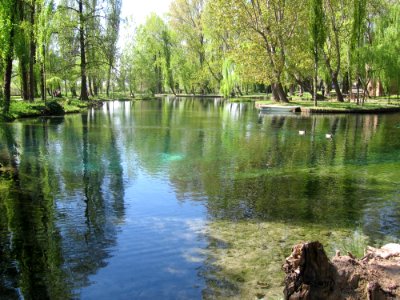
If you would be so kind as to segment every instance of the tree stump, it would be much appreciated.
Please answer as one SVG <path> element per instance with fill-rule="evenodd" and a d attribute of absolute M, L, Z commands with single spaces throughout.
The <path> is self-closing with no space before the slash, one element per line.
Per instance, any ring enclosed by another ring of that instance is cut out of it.
<path fill-rule="evenodd" d="M 400 299 L 400 245 L 396 244 L 390 244 L 378 249 L 369 247 L 365 256 L 359 260 L 355 259 L 351 254 L 341 257 L 339 252 L 331 261 L 327 258 L 322 245 L 318 242 L 313 242 L 309 243 L 305 243 L 294 246 L 292 253 L 287 259 L 283 267 L 286 274 L 284 295 L 286 300 L 307 300 L 322 299 L 326 300 L 335 299 L 362 300 L 366 299 L 373 300 Z"/>

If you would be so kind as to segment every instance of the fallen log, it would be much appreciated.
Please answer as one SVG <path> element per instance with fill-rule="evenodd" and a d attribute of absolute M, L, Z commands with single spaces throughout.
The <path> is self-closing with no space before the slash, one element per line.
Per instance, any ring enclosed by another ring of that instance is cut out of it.
<path fill-rule="evenodd" d="M 297 245 L 293 247 L 292 254 L 287 258 L 283 268 L 286 274 L 284 296 L 288 300 L 341 299 L 352 300 L 362 300 L 366 299 L 373 300 L 400 299 L 400 244 L 389 244 L 379 248 L 368 247 L 365 256 L 361 259 L 357 259 L 350 253 L 342 256 L 338 251 L 334 258 L 330 261 L 327 257 L 322 245 L 318 242 L 311 242 Z"/>

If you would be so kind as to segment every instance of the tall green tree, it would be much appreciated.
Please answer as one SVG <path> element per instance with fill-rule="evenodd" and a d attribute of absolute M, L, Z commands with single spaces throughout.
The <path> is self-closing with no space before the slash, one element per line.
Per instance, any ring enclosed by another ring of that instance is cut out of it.
<path fill-rule="evenodd" d="M 107 65 L 107 73 L 106 92 L 107 96 L 109 96 L 111 76 L 111 73 L 114 67 L 115 62 L 117 57 L 117 45 L 120 23 L 120 16 L 122 5 L 122 0 L 109 0 L 108 6 L 106 31 L 105 42 L 105 46 Z"/>
<path fill-rule="evenodd" d="M 124 48 L 122 69 L 129 73 L 131 94 L 132 92 L 132 80 L 135 81 L 133 85 L 135 91 L 155 93 L 160 93 L 168 89 L 175 94 L 175 83 L 173 71 L 173 64 L 172 59 L 175 43 L 167 26 L 163 20 L 155 14 L 151 14 L 147 19 L 144 25 L 139 26 L 134 36 L 133 41 Z"/>
<path fill-rule="evenodd" d="M 41 99 L 46 102 L 46 70 L 47 52 L 51 40 L 51 36 L 54 30 L 53 25 L 54 4 L 52 0 L 42 0 L 38 2 L 36 29 L 35 27 L 37 46 L 37 59 L 39 63 L 40 67 L 40 89 Z"/>
<path fill-rule="evenodd" d="M 350 43 L 352 11 L 352 1 L 346 0 L 324 0 L 324 9 L 326 20 L 327 37 L 325 42 L 323 54 L 326 68 L 330 75 L 337 99 L 337 101 L 341 102 L 345 101 L 339 83 L 339 77 L 342 72 L 344 48 Z"/>
<path fill-rule="evenodd" d="M 228 28 L 231 33 L 230 38 L 235 40 L 230 44 L 235 46 L 234 52 L 238 54 L 237 62 L 244 67 L 247 75 L 252 77 L 255 82 L 271 84 L 274 100 L 282 102 L 289 102 L 284 87 L 286 76 L 288 56 L 293 55 L 292 49 L 300 44 L 302 40 L 304 40 L 306 7 L 304 2 L 297 2 L 290 0 L 277 0 L 264 2 L 258 1 L 249 1 L 241 0 L 237 1 L 229 0 L 219 0 L 211 3 L 217 26 Z"/>
<path fill-rule="evenodd" d="M 58 7 L 58 11 L 60 15 L 61 24 L 65 23 L 70 30 L 58 33 L 61 35 L 66 34 L 71 34 L 64 37 L 67 41 L 72 42 L 76 45 L 79 50 L 80 85 L 80 99 L 86 101 L 89 99 L 87 80 L 87 70 L 88 66 L 87 59 L 87 29 L 86 24 L 92 17 L 96 9 L 89 5 L 88 1 L 82 0 L 72 1 L 74 0 L 63 0 Z"/>
<path fill-rule="evenodd" d="M 356 80 L 357 82 L 357 103 L 359 103 L 359 90 L 361 82 L 361 69 L 364 68 L 360 59 L 360 53 L 359 49 L 364 45 L 362 45 L 364 41 L 363 39 L 366 25 L 366 12 L 367 0 L 354 0 L 353 21 L 351 40 L 350 45 L 351 53 L 355 53 Z"/>
<path fill-rule="evenodd" d="M 181 61 L 179 65 L 183 66 L 179 72 L 181 76 L 180 80 L 184 86 L 194 94 L 197 90 L 201 93 L 205 93 L 210 91 L 210 81 L 212 77 L 207 66 L 206 56 L 207 40 L 206 41 L 202 18 L 206 1 L 202 0 L 174 0 L 171 5 L 169 14 L 170 20 L 169 24 L 179 40 L 180 54 L 184 56 L 177 59 Z"/>
<path fill-rule="evenodd" d="M 314 105 L 317 106 L 317 97 L 318 75 L 318 67 L 320 56 L 325 40 L 326 36 L 324 11 L 323 10 L 323 0 L 310 0 L 309 30 L 310 34 L 311 42 L 311 47 L 314 60 L 314 65 L 313 88 L 313 95 Z"/>
<path fill-rule="evenodd" d="M 400 93 L 400 22 L 400 3 L 394 2 L 387 0 L 380 14 L 376 16 L 374 24 L 375 25 L 374 38 L 370 52 L 366 51 L 366 55 L 370 58 L 369 62 L 373 71 L 374 80 L 382 82 L 385 91 L 387 95 L 395 92 Z"/>
<path fill-rule="evenodd" d="M 11 95 L 11 84 L 13 64 L 14 50 L 15 41 L 14 40 L 16 33 L 17 16 L 17 12 L 16 7 L 18 9 L 17 0 L 2 0 L 0 7 L 0 38 L 2 46 L 0 50 L 1 59 L 3 60 L 4 64 L 4 79 L 3 86 L 4 84 L 3 101 L 3 113 L 7 114 L 9 111 Z"/>

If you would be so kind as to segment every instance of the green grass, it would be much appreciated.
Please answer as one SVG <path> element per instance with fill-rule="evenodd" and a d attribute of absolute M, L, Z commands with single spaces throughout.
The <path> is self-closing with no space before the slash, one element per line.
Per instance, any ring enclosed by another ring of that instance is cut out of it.
<path fill-rule="evenodd" d="M 327 110 L 327 109 L 336 111 L 340 112 L 341 111 L 356 110 L 354 111 L 371 110 L 393 108 L 400 108 L 400 102 L 396 102 L 388 103 L 387 99 L 384 100 L 380 99 L 369 99 L 362 105 L 358 105 L 353 102 L 347 102 L 325 101 L 318 101 L 318 105 L 319 106 L 315 107 L 313 101 L 305 101 L 293 100 L 288 103 L 279 103 L 281 105 L 297 105 L 306 108 L 312 108 L 316 110 Z M 266 101 L 257 101 L 256 104 L 278 104 L 272 100 L 268 100 Z"/>
<path fill-rule="evenodd" d="M 6 120 L 11 120 L 19 118 L 34 117 L 42 116 L 46 105 L 44 101 L 37 99 L 33 102 L 24 101 L 17 97 L 12 97 L 9 113 L 6 115 L 1 117 Z M 59 99 L 48 99 L 47 102 L 53 101 L 57 101 L 63 108 L 66 113 L 76 113 L 86 109 L 94 102 L 87 102 L 72 98 L 73 99 L 65 98 L 61 98 Z"/>
<path fill-rule="evenodd" d="M 108 97 L 104 94 L 99 94 L 96 98 L 90 97 L 90 101 L 82 101 L 75 97 L 67 96 L 60 98 L 48 98 L 46 102 L 57 101 L 61 105 L 66 113 L 76 113 L 84 110 L 98 102 L 118 100 L 148 100 L 155 99 L 155 97 L 148 94 L 136 94 L 134 99 L 129 94 L 120 92 L 114 92 Z M 11 99 L 9 114 L 5 115 L 0 113 L 0 120 L 10 121 L 19 118 L 35 117 L 42 116 L 46 105 L 40 98 L 36 98 L 34 102 L 23 101 L 20 96 L 12 96 Z"/>

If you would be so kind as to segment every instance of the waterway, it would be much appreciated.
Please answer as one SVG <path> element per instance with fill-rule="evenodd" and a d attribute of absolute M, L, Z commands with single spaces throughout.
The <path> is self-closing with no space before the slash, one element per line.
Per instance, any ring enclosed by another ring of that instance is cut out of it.
<path fill-rule="evenodd" d="M 400 241 L 400 115 L 339 115 L 259 114 L 252 103 L 230 103 L 221 99 L 164 99 L 155 101 L 109 102 L 99 109 L 61 117 L 28 119 L 0 125 L 0 299 L 233 299 L 261 297 L 281 298 L 283 275 L 280 267 L 293 244 L 306 240 L 322 240 L 331 255 L 337 248 L 358 250 L 365 244 L 376 245 Z"/>

